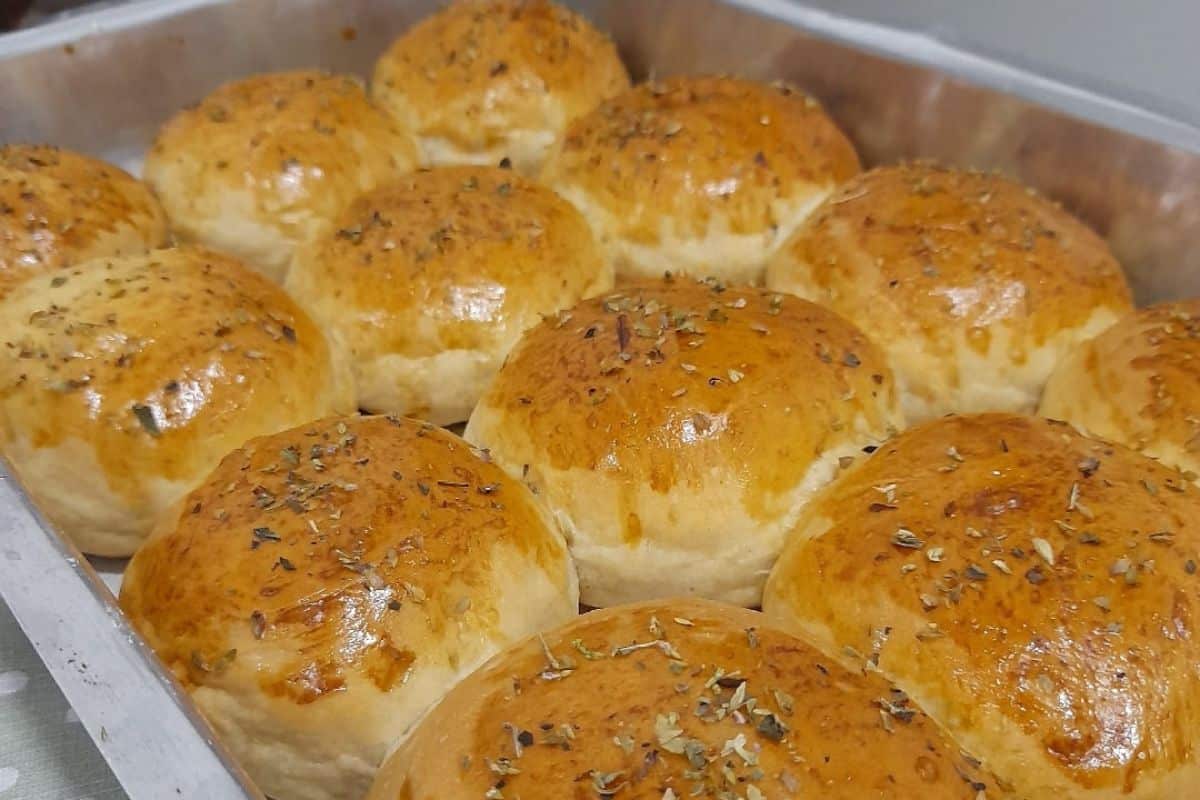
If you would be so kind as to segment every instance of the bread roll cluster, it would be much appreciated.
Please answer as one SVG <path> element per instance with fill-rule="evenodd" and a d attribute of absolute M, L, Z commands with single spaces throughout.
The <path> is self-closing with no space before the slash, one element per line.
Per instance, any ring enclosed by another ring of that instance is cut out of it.
<path fill-rule="evenodd" d="M 1200 776 L 1200 654 L 1193 625 L 1200 608 L 1200 307 L 1188 299 L 1136 311 L 1121 268 L 1101 238 L 1059 206 L 1006 176 L 922 162 L 867 166 L 818 101 L 785 82 L 684 74 L 631 84 L 613 42 L 579 15 L 546 0 L 457 0 L 405 31 L 377 63 L 371 84 L 310 69 L 235 79 L 166 122 L 144 162 L 145 183 L 104 162 L 39 145 L 0 149 L 0 450 L 48 521 L 89 555 L 129 556 L 120 605 L 253 779 L 274 800 L 380 800 L 926 798 L 933 800 L 1183 799 Z"/>

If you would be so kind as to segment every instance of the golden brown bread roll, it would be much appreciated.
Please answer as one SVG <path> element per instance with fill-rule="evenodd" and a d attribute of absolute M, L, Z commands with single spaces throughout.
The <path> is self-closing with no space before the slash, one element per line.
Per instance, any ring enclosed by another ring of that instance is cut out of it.
<path fill-rule="evenodd" d="M 533 486 L 562 522 L 579 568 L 583 602 L 594 607 L 683 593 L 752 606 L 759 602 L 763 582 L 797 513 L 811 495 L 869 447 L 902 425 L 894 383 L 878 349 L 851 324 L 823 308 L 790 296 L 679 279 L 648 284 L 582 303 L 530 330 L 510 355 L 472 415 L 464 436 L 490 451 L 498 463 Z"/>
<path fill-rule="evenodd" d="M 510 641 L 563 622 L 577 613 L 576 578 L 561 534 L 527 490 L 450 433 L 416 421 L 388 416 L 326 420 L 254 440 L 230 454 L 135 556 L 125 574 L 121 606 L 264 792 L 291 800 L 362 798 L 383 755 L 443 692 Z"/>
<path fill-rule="evenodd" d="M 901 386 L 906 413 L 913 423 L 948 413 L 996 410 L 1032 412 L 1053 366 L 1071 347 L 1103 330 L 1133 306 L 1119 265 L 1099 237 L 1052 202 L 999 175 L 953 170 L 923 163 L 876 168 L 848 182 L 822 204 L 779 251 L 767 269 L 767 286 L 827 304 L 856 323 L 886 349 Z"/>
<path fill-rule="evenodd" d="M 733 798 L 820 798 L 824 800 L 990 800 L 1008 796 L 900 693 L 877 676 L 844 669 L 806 643 L 764 625 L 762 614 L 694 599 L 641 604 L 588 613 L 560 629 L 509 648 L 456 687 L 384 765 L 368 797 L 372 800 L 474 800 L 478 798 L 680 800 L 690 797 Z"/>
<path fill-rule="evenodd" d="M 612 267 L 604 261 L 585 221 L 571 205 L 546 188 L 495 167 L 446 167 L 419 171 L 359 198 L 338 217 L 337 222 L 297 254 L 286 288 L 315 316 L 348 360 L 356 379 L 359 406 L 370 411 L 409 414 L 444 425 L 465 420 L 486 385 L 523 331 L 547 315 L 612 286 Z"/>
<path fill-rule="evenodd" d="M 224 84 L 194 107 L 182 111 L 165 124 L 145 158 L 144 174 L 162 200 L 176 236 L 232 253 L 277 281 L 282 281 L 295 247 L 309 236 L 316 225 L 335 216 L 354 197 L 413 169 L 418 161 L 414 138 L 369 101 L 358 79 L 314 71 L 297 71 L 260 75 Z"/>
<path fill-rule="evenodd" d="M 1128 315 L 1096 337 L 1076 347 L 1059 365 L 1047 383 L 1039 411 L 1044 416 L 1065 420 L 1088 433 L 1120 442 L 1186 472 L 1192 481 L 1200 474 L 1200 299 L 1160 304 Z"/>
<path fill-rule="evenodd" d="M 859 172 L 859 162 L 852 145 L 813 99 L 788 86 L 723 77 L 678 77 L 634 87 L 572 123 L 542 172 L 542 179 L 583 211 L 615 265 L 619 278 L 657 278 L 668 272 L 745 283 L 760 283 L 766 260 L 804 218 L 836 185 Z"/>
<path fill-rule="evenodd" d="M 12 144 L 0 146 L 0 297 L 14 284 L 33 274 L 56 270 L 91 258 L 141 253 L 168 243 L 165 215 L 149 188 L 119 168 L 98 160 L 49 146 Z"/>
<path fill-rule="evenodd" d="M 1028 800 L 1142 800 L 1191 797 L 1200 774 L 1200 644 L 1193 627 L 1200 611 L 1200 493 L 1177 473 L 1121 446 L 1083 437 L 1066 424 L 1004 413 L 939 419 L 901 434 L 820 494 L 802 513 L 765 589 L 763 608 L 769 620 L 818 644 L 825 652 L 861 666 L 864 660 L 903 690 L 960 744 Z"/>
<path fill-rule="evenodd" d="M 91 260 L 49 275 L 37 275 L 16 286 L 0 304 L 0 337 L 5 355 L 0 360 L 0 445 L 40 509 L 86 553 L 108 556 L 131 555 L 164 510 L 198 484 L 226 453 L 250 437 L 353 409 L 349 378 L 337 371 L 322 333 L 281 289 L 233 259 L 205 250 L 186 248 L 153 251 L 144 255 Z"/>
<path fill-rule="evenodd" d="M 394 42 L 376 64 L 372 85 L 373 97 L 403 125 L 416 133 L 426 165 L 467 164 L 497 165 L 506 157 L 524 174 L 535 174 L 567 124 L 605 99 L 629 87 L 629 78 L 612 42 L 576 13 L 548 0 L 458 0 L 420 22 Z"/>

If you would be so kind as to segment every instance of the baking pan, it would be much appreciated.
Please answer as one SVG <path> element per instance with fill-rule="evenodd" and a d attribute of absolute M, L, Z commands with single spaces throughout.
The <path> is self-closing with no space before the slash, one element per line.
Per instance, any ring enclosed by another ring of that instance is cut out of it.
<path fill-rule="evenodd" d="M 1022 68 L 974 57 L 920 35 L 848 20 L 786 0 L 581 0 L 572 4 L 614 35 L 635 77 L 691 72 L 726 72 L 795 82 L 818 96 L 855 142 L 868 164 L 928 156 L 953 165 L 1001 169 L 1057 199 L 1107 237 L 1126 269 L 1140 303 L 1200 294 L 1200 128 L 1138 107 L 1122 98 L 1098 95 Z M 365 75 L 390 40 L 437 5 L 436 0 L 143 0 L 0 37 L 0 141 L 46 142 L 97 155 L 135 170 L 161 121 L 228 79 L 262 71 L 311 66 Z M 109 590 L 119 582 L 121 563 L 90 563 L 62 541 L 29 506 L 17 483 L 0 470 L 0 591 L 132 799 L 258 797 L 173 681 L 123 619 Z"/>

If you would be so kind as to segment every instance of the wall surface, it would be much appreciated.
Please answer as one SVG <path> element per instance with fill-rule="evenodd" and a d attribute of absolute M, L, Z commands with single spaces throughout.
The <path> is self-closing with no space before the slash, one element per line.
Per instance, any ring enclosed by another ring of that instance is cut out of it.
<path fill-rule="evenodd" d="M 847 16 L 922 32 L 961 49 L 1007 62 L 1025 65 L 1078 86 L 1121 96 L 1143 108 L 1200 126 L 1200 0 L 803 0 L 803 4 Z"/>

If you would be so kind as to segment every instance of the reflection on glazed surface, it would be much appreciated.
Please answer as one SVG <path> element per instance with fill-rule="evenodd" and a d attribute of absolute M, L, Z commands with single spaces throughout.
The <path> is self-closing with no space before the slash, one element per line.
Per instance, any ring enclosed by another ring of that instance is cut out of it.
<path fill-rule="evenodd" d="M 149 188 L 121 170 L 106 163 L 54 147 L 12 144 L 0 146 L 0 295 L 17 282 L 36 273 L 56 270 L 94 257 L 132 255 L 167 244 L 166 217 Z"/>
<path fill-rule="evenodd" d="M 291 668 L 255 674 L 268 688 L 310 684 L 305 675 L 324 671 L 337 676 L 339 691 L 365 651 L 392 642 L 396 647 L 421 649 L 424 637 L 449 635 L 449 629 L 466 623 L 483 643 L 502 635 L 493 587 L 493 550 L 513 548 L 564 588 L 564 549 L 545 524 L 528 493 L 475 454 L 466 443 L 429 425 L 399 418 L 355 417 L 317 423 L 256 440 L 229 455 L 204 485 L 189 496 L 180 515 L 165 522 L 132 563 L 123 586 L 123 605 L 150 631 L 158 653 L 187 685 L 204 684 L 208 671 L 196 666 L 193 651 L 211 664 L 246 633 L 276 649 L 295 638 L 295 662 Z M 317 692 L 293 699 L 304 704 L 320 698 Z M 254 611 L 262 615 L 262 624 L 250 622 Z"/>
<path fill-rule="evenodd" d="M 613 796 L 652 800 L 689 797 L 817 797 L 827 800 L 897 799 L 971 800 L 1006 797 L 997 780 L 935 727 L 929 718 L 879 676 L 844 669 L 806 643 L 764 625 L 760 614 L 697 600 L 675 599 L 593 611 L 554 631 L 511 648 L 462 682 L 384 765 L 369 800 L 467 800 L 486 796 L 503 779 L 502 794 L 533 800 Z"/>
<path fill-rule="evenodd" d="M 1059 365 L 1048 384 L 1038 413 L 1065 420 L 1094 435 L 1118 441 L 1191 474 L 1193 481 L 1200 472 L 1200 299 L 1159 304 L 1131 314 L 1077 349 Z"/>
<path fill-rule="evenodd" d="M 145 159 L 144 173 L 162 200 L 177 236 L 235 254 L 278 281 L 284 277 L 294 247 L 361 193 L 415 168 L 418 156 L 412 136 L 371 103 L 358 79 L 313 71 L 298 71 L 259 75 L 222 85 L 195 106 L 178 113 L 163 126 Z"/>
<path fill-rule="evenodd" d="M 1099 237 L 1047 200 L 998 175 L 957 171 L 920 163 L 873 169 L 841 187 L 802 225 L 770 271 L 781 284 L 791 279 L 809 283 L 837 308 L 867 329 L 905 330 L 934 344 L 947 325 L 980 327 L 1011 321 L 1027 332 L 1032 345 L 1040 344 L 1057 329 L 1079 324 L 1099 306 L 1125 311 L 1132 303 L 1120 266 Z"/>
<path fill-rule="evenodd" d="M 444 167 L 419 171 L 359 198 L 339 216 L 332 227 L 299 257 L 288 284 L 328 326 L 338 330 L 361 360 L 386 352 L 412 356 L 485 345 L 494 339 L 511 340 L 540 313 L 551 313 L 604 281 L 605 271 L 585 223 L 573 208 L 549 191 L 506 170 L 487 167 Z"/>
<path fill-rule="evenodd" d="M 480 163 L 494 165 L 507 156 L 523 174 L 534 174 L 567 123 L 629 86 L 629 78 L 612 42 L 579 15 L 553 2 L 539 1 L 487 0 L 455 3 L 414 25 L 392 44 L 375 65 L 372 93 L 378 102 L 421 137 L 426 164 Z"/>
<path fill-rule="evenodd" d="M 71 535 L 123 510 L 137 519 L 125 532 L 135 540 L 146 534 L 152 518 L 204 476 L 230 448 L 253 436 L 353 407 L 347 380 L 335 370 L 324 336 L 279 288 L 227 257 L 199 249 L 158 250 L 144 256 L 95 260 L 26 282 L 11 293 L 0 312 L 6 356 L 0 364 L 0 423 L 5 449 L 29 489 L 46 501 L 43 506 Z M 54 466 L 44 460 L 80 446 L 92 468 L 73 458 L 80 480 L 41 472 Z M 70 510 L 76 499 L 111 494 L 100 508 Z M 69 502 L 54 499 L 61 493 L 78 496 Z"/>
<path fill-rule="evenodd" d="M 823 191 L 853 176 L 860 166 L 852 145 L 811 97 L 785 85 L 716 77 L 680 78 L 644 83 L 608 101 L 570 125 L 541 177 L 555 187 L 577 187 L 597 208 L 614 215 L 617 235 L 641 242 L 655 242 L 668 229 L 685 238 L 706 234 L 713 219 L 725 220 L 731 234 L 761 233 L 792 223 L 775 217 L 781 204 L 818 189 Z"/>
<path fill-rule="evenodd" d="M 1011 415 L 994 414 L 942 419 L 905 432 L 816 499 L 804 512 L 767 586 L 763 609 L 775 622 L 818 636 L 829 651 L 867 660 L 909 693 L 973 752 L 990 753 L 990 766 L 1029 798 L 1102 796 L 1121 790 L 1134 798 L 1182 797 L 1195 778 L 1194 751 L 1200 731 L 1200 652 L 1192 629 L 1200 600 L 1200 494 L 1183 476 L 1120 446 L 1084 438 L 1065 424 Z"/>
<path fill-rule="evenodd" d="M 611 478 L 665 492 L 678 485 L 694 488 L 703 485 L 715 463 L 736 471 L 728 480 L 747 489 L 750 507 L 766 514 L 761 505 L 799 481 L 816 455 L 837 441 L 863 435 L 856 425 L 883 433 L 893 420 L 887 416 L 895 386 L 877 348 L 853 326 L 820 307 L 794 297 L 757 290 L 714 287 L 685 278 L 626 287 L 614 294 L 588 301 L 548 319 L 530 331 L 506 364 L 483 402 L 510 415 L 507 424 L 535 445 L 539 463 L 559 469 L 601 469 Z"/>
<path fill-rule="evenodd" d="M 120 604 L 154 649 L 218 726 L 229 728 L 231 745 L 266 792 L 300 779 L 311 762 L 337 764 L 361 759 L 373 767 L 394 741 L 447 687 L 514 637 L 554 625 L 578 612 L 574 575 L 562 537 L 526 489 L 456 436 L 427 424 L 401 418 L 353 417 L 329 419 L 254 440 L 227 456 L 208 479 L 170 514 L 129 564 Z M 323 797 L 360 797 L 362 776 L 321 787 Z M 225 708 L 230 702 L 258 711 L 253 726 Z M 264 759 L 259 742 L 274 741 L 285 758 Z"/>
<path fill-rule="evenodd" d="M 1097 334 L 1132 307 L 1131 294 L 1121 269 L 1102 239 L 1057 206 L 1023 186 L 999 175 L 956 170 L 920 162 L 873 169 L 844 184 L 807 218 L 767 266 L 767 286 L 830 305 L 883 345 L 902 384 L 908 418 L 918 422 L 948 413 L 996 410 L 1032 412 L 1054 365 L 1071 347 Z"/>
<path fill-rule="evenodd" d="M 571 205 L 551 191 L 508 170 L 492 167 L 443 167 L 419 171 L 357 199 L 296 260 L 287 281 L 288 288 L 342 345 L 359 379 L 361 403 L 370 410 L 424 415 L 435 409 L 405 404 L 406 391 L 424 379 L 419 375 L 437 369 L 421 361 L 460 355 L 477 361 L 482 378 L 490 377 L 522 332 L 546 315 L 611 286 L 612 268 L 604 262 L 584 219 Z M 470 394 L 467 412 L 479 390 L 454 373 L 443 378 L 445 392 Z M 382 389 L 372 394 L 363 388 L 374 384 Z M 456 423 L 463 416 L 435 421 Z"/>
<path fill-rule="evenodd" d="M 799 508 L 818 489 L 903 425 L 895 383 L 878 348 L 854 326 L 822 307 L 791 296 L 678 278 L 629 286 L 550 316 L 523 336 L 474 410 L 463 436 L 490 451 L 499 465 L 528 483 L 563 522 L 579 570 L 582 601 L 596 607 L 674 595 L 699 596 L 745 606 L 758 606 L 765 577 Z"/>

